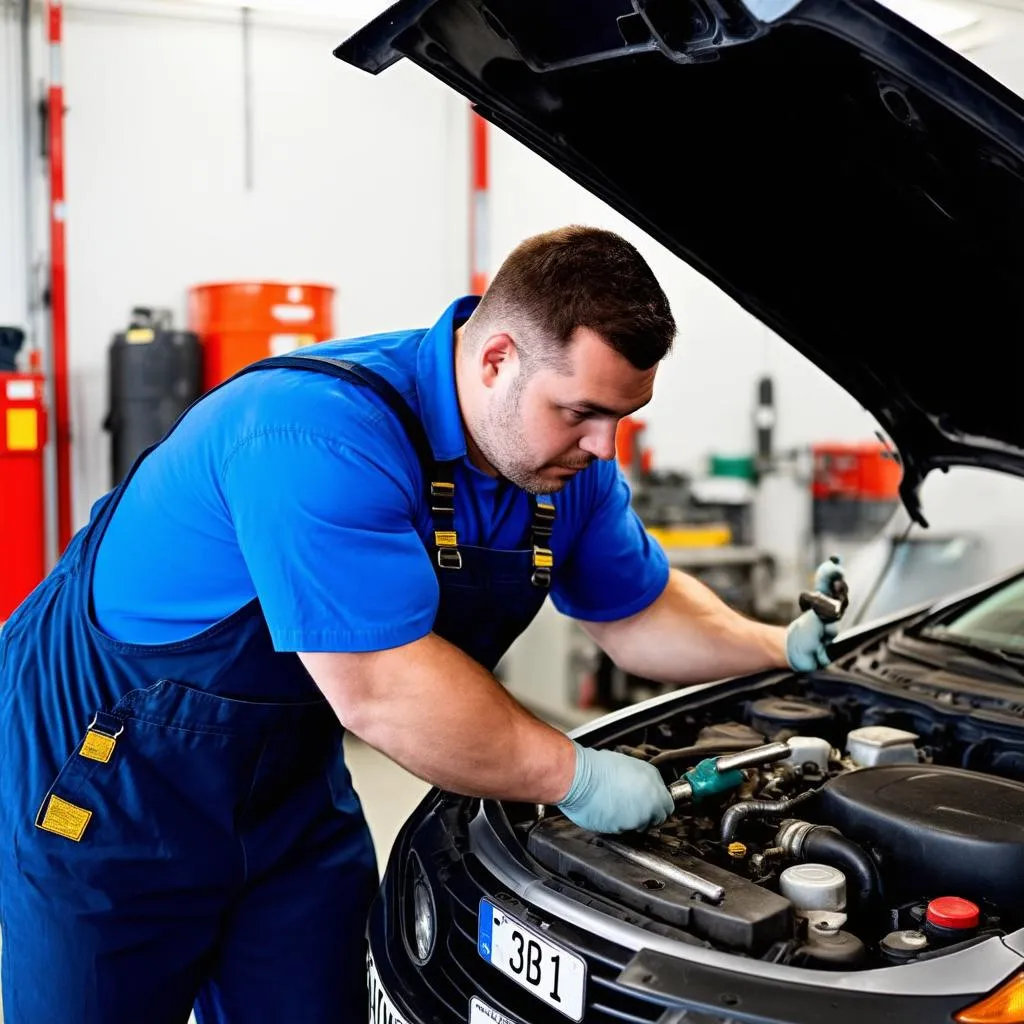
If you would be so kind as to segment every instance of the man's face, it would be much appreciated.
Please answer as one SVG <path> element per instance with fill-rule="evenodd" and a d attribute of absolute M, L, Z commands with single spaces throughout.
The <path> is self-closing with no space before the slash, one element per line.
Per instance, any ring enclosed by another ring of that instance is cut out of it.
<path fill-rule="evenodd" d="M 522 364 L 516 358 L 500 368 L 490 390 L 489 400 L 472 435 L 483 457 L 502 476 L 534 495 L 558 492 L 578 472 L 596 459 L 611 460 L 616 454 L 615 438 L 618 421 L 647 404 L 652 398 L 656 367 L 640 371 L 590 329 L 578 328 L 566 350 L 564 366 L 540 366 L 523 379 Z"/>

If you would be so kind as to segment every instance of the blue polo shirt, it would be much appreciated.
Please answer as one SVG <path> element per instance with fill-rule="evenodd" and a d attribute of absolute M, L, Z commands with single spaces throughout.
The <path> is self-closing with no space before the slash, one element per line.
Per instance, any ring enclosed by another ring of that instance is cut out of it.
<path fill-rule="evenodd" d="M 394 414 L 368 389 L 319 374 L 276 369 L 247 374 L 204 397 L 139 468 L 124 493 L 99 547 L 93 581 L 94 608 L 100 627 L 120 641 L 160 644 L 183 639 L 207 628 L 258 596 L 275 648 L 284 651 L 368 651 L 404 645 L 430 633 L 438 606 L 439 588 L 428 547 L 432 550 L 432 525 L 415 456 Z M 524 548 L 531 511 L 527 494 L 480 471 L 469 462 L 454 381 L 453 330 L 469 316 L 477 300 L 469 296 L 453 303 L 432 328 L 321 343 L 302 351 L 366 364 L 393 384 L 420 417 L 437 460 L 456 460 L 456 527 L 461 543 L 504 549 Z M 555 564 L 551 596 L 559 611 L 582 620 L 611 621 L 642 611 L 661 593 L 668 579 L 668 560 L 631 509 L 629 488 L 615 462 L 595 462 L 552 498 L 558 513 L 552 542 Z"/>

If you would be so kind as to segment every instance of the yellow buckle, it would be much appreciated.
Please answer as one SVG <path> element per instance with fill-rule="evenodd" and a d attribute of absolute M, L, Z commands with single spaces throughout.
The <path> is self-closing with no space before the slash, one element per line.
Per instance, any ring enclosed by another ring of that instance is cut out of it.
<path fill-rule="evenodd" d="M 97 726 L 99 716 L 96 714 L 87 729 L 85 737 L 78 751 L 79 756 L 102 763 L 109 763 L 115 748 L 117 739 L 125 729 L 123 722 L 113 734 L 101 731 Z"/>
<path fill-rule="evenodd" d="M 439 547 L 457 547 L 458 544 L 456 531 L 435 531 L 434 535 L 435 539 L 435 546 Z"/>
<path fill-rule="evenodd" d="M 455 487 L 454 482 L 442 481 L 431 481 L 431 494 L 438 496 L 453 496 Z"/>
<path fill-rule="evenodd" d="M 551 549 L 534 546 L 533 551 L 533 566 L 536 568 L 547 568 L 549 569 L 553 567 L 553 553 Z"/>

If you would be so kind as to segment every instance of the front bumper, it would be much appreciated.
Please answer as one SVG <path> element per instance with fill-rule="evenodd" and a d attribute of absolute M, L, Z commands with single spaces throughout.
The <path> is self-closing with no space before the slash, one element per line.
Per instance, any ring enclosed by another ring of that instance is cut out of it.
<path fill-rule="evenodd" d="M 474 997 L 517 1024 L 568 1024 L 569 1018 L 546 1005 L 482 959 L 477 950 L 479 901 L 484 897 L 584 959 L 588 967 L 584 1019 L 589 1024 L 650 1024 L 661 1019 L 666 1005 L 663 999 L 623 988 L 616 980 L 634 954 L 549 916 L 542 916 L 502 887 L 467 848 L 468 802 L 434 796 L 431 810 L 422 804 L 398 837 L 379 892 L 371 908 L 367 932 L 368 944 L 379 981 L 398 1014 L 409 1024 L 445 1024 L 470 1021 L 470 1005 Z M 437 936 L 434 952 L 425 966 L 417 965 L 410 952 L 405 934 L 407 870 L 415 856 L 432 886 L 437 915 Z"/>
<path fill-rule="evenodd" d="M 745 971 L 700 961 L 704 949 L 693 948 L 694 959 L 687 959 L 685 936 L 589 894 L 529 863 L 503 816 L 488 804 L 487 822 L 469 824 L 478 804 L 434 793 L 423 803 L 401 832 L 368 922 L 368 943 L 379 978 L 396 1012 L 409 1024 L 445 1024 L 471 1021 L 470 1005 L 475 996 L 515 1024 L 565 1024 L 570 1018 L 546 1005 L 483 959 L 476 949 L 480 900 L 485 898 L 536 931 L 585 960 L 587 973 L 583 1019 L 588 1024 L 650 1024 L 692 1020 L 707 1024 L 729 1024 L 739 1018 L 774 1024 L 861 1024 L 866 1018 L 880 1024 L 940 1024 L 997 984 L 991 978 L 975 987 L 967 976 L 958 995 L 945 991 L 904 994 L 861 988 L 850 975 L 850 987 L 800 984 L 779 976 L 774 965 L 742 961 Z M 425 966 L 415 963 L 406 940 L 407 874 L 416 861 L 431 884 L 437 915 L 435 949 Z M 491 866 L 490 851 L 474 850 L 473 835 L 486 823 L 498 845 L 534 873 L 532 887 L 520 894 L 502 865 Z M 640 925 L 650 937 L 650 948 L 628 948 L 598 934 L 609 918 Z M 1003 980 L 1024 965 L 1021 955 L 996 941 L 1000 955 L 979 947 L 976 953 Z M 576 910 L 571 916 L 554 913 L 547 896 L 570 897 Z"/>

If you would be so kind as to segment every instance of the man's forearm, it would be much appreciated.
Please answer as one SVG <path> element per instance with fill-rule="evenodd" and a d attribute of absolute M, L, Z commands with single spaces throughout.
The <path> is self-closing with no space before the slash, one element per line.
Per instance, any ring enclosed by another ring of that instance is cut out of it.
<path fill-rule="evenodd" d="M 346 728 L 427 782 L 466 795 L 555 804 L 566 795 L 574 778 L 575 752 L 567 736 L 533 716 L 506 692 L 492 675 L 448 642 L 432 635 L 400 649 L 359 655 L 307 654 L 299 655 Z"/>
<path fill-rule="evenodd" d="M 677 684 L 702 682 L 787 665 L 785 628 L 754 622 L 731 609 L 699 580 L 673 569 L 665 590 L 653 604 L 637 615 L 611 623 L 580 623 L 619 667 L 641 677 Z"/>

